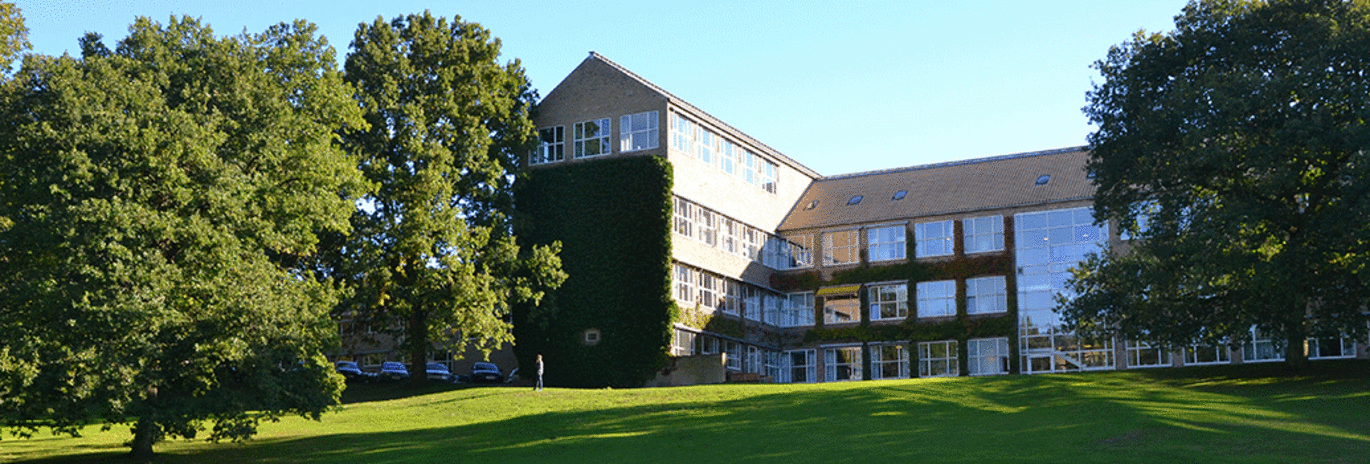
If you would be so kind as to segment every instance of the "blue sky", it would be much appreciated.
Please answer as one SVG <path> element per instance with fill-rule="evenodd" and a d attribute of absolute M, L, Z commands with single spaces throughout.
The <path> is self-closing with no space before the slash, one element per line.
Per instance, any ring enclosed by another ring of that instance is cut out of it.
<path fill-rule="evenodd" d="M 1082 145 L 1092 128 L 1080 110 L 1098 73 L 1089 66 L 1137 31 L 1169 32 L 1185 0 L 1107 1 L 876 1 L 818 2 L 747 1 L 601 2 L 493 0 L 479 1 L 324 1 L 16 0 L 26 19 L 35 53 L 56 55 L 77 50 L 77 41 L 87 30 L 102 33 L 111 48 L 138 15 L 164 22 L 173 14 L 199 17 L 222 35 L 261 31 L 271 24 L 301 18 L 315 23 L 344 59 L 357 24 L 424 10 L 481 24 L 502 40 L 505 59 L 520 59 L 535 87 L 545 96 L 593 49 L 824 175 L 841 174 Z"/>

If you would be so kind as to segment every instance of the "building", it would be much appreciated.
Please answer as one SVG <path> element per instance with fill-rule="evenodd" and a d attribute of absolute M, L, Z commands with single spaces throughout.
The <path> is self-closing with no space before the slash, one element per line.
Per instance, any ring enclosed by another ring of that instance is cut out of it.
<path fill-rule="evenodd" d="M 1243 350 L 1197 345 L 1172 354 L 1138 342 L 1082 339 L 1056 330 L 1053 295 L 1062 292 L 1071 267 L 1089 253 L 1128 245 L 1112 228 L 1095 226 L 1090 208 L 1094 187 L 1084 167 L 1089 154 L 1080 147 L 825 177 L 593 51 L 540 103 L 535 119 L 541 138 L 518 198 L 525 217 L 519 236 L 540 243 L 563 242 L 569 278 L 555 316 L 515 313 L 520 361 L 545 351 L 559 355 L 568 370 L 548 375 L 580 386 L 641 384 L 645 374 L 671 364 L 664 358 L 721 354 L 730 377 L 802 382 L 1115 369 L 1278 360 L 1283 352 L 1260 334 Z M 1364 343 L 1336 339 L 1311 341 L 1310 358 L 1367 357 Z M 649 295 L 630 305 L 627 287 Z M 645 262 L 641 269 L 612 271 L 608 267 Z M 645 366 L 618 373 L 619 363 Z M 598 262 L 577 270 L 577 258 Z M 632 183 L 660 177 L 647 187 Z M 549 353 L 549 372 L 558 358 Z"/>

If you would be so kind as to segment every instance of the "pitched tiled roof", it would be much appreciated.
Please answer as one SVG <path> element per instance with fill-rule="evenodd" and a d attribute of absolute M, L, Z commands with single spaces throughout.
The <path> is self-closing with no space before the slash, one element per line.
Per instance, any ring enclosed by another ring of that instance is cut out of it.
<path fill-rule="evenodd" d="M 1096 190 L 1084 169 L 1089 156 L 1085 147 L 1070 148 L 829 177 L 815 180 L 780 226 L 779 231 L 787 231 L 912 219 L 930 216 L 1090 199 Z M 897 191 L 907 191 L 903 200 L 892 200 Z M 858 204 L 847 204 L 856 195 L 864 196 Z M 1043 186 L 1036 183 L 1044 175 L 1051 176 Z"/>

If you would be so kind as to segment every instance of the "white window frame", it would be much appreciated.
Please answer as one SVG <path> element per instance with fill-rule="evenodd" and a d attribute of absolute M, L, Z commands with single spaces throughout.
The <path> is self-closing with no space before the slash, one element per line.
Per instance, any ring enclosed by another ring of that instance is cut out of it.
<path fill-rule="evenodd" d="M 856 264 L 860 262 L 860 236 L 857 229 L 844 229 L 846 230 L 826 231 L 822 233 L 823 241 L 824 266 Z M 839 234 L 847 238 L 842 246 L 836 245 L 833 238 Z"/>
<path fill-rule="evenodd" d="M 872 380 L 891 379 L 905 379 L 910 378 L 910 355 L 907 343 L 883 343 L 881 344 L 870 344 L 869 349 L 871 360 L 871 374 Z M 885 376 L 885 370 L 888 366 L 894 370 L 894 376 Z M 894 354 L 892 359 L 886 359 L 890 353 Z"/>
<path fill-rule="evenodd" d="M 695 302 L 696 290 L 696 271 L 692 268 L 684 264 L 679 263 L 675 263 L 673 275 L 676 289 L 675 296 L 676 300 L 683 303 L 692 304 Z"/>
<path fill-rule="evenodd" d="M 919 342 L 918 347 L 919 378 L 935 377 L 953 377 L 959 375 L 959 355 L 957 340 L 941 340 L 942 341 Z M 941 356 L 933 356 L 935 354 Z"/>
<path fill-rule="evenodd" d="M 917 318 L 956 316 L 956 291 L 955 280 L 941 280 L 933 281 L 918 282 L 916 286 L 917 302 Z"/>
<path fill-rule="evenodd" d="M 557 125 L 538 129 L 539 141 L 539 145 L 535 153 L 530 159 L 530 165 L 536 165 L 562 161 L 565 159 L 564 126 Z"/>
<path fill-rule="evenodd" d="M 762 189 L 772 194 L 777 194 L 778 182 L 779 165 L 767 159 L 763 158 L 761 160 L 760 185 Z"/>
<path fill-rule="evenodd" d="M 1002 276 L 986 276 L 966 279 L 967 314 L 994 314 L 1007 312 L 1007 303 L 1006 278 Z M 984 304 L 987 300 L 989 304 Z"/>
<path fill-rule="evenodd" d="M 814 266 L 813 253 L 815 241 L 815 234 L 802 234 L 785 237 L 788 258 L 787 269 L 800 269 L 811 268 Z"/>
<path fill-rule="evenodd" d="M 1167 351 L 1148 342 L 1128 340 L 1125 345 L 1127 353 L 1127 369 L 1140 368 L 1144 368 L 1167 367 L 1171 365 L 1170 355 Z"/>
<path fill-rule="evenodd" d="M 864 379 L 863 368 L 864 363 L 861 345 L 845 346 L 825 347 L 825 378 L 827 382 L 850 381 L 859 381 Z M 845 372 L 845 378 L 838 377 Z"/>
<path fill-rule="evenodd" d="M 781 319 L 781 326 L 788 327 L 810 326 L 814 325 L 815 303 L 815 299 L 814 292 L 797 292 L 786 295 L 785 305 Z"/>
<path fill-rule="evenodd" d="M 574 127 L 574 135 L 575 151 L 574 155 L 576 159 L 607 155 L 611 154 L 610 137 L 612 132 L 611 119 L 607 118 L 600 118 L 576 123 Z M 597 130 L 593 133 L 589 133 L 587 124 L 596 124 Z M 591 153 L 587 148 L 598 145 L 599 152 Z"/>
<path fill-rule="evenodd" d="M 813 383 L 817 382 L 816 371 L 817 364 L 816 359 L 816 351 L 812 349 L 806 349 L 802 350 L 790 350 L 785 352 L 785 363 L 782 383 Z M 803 379 L 796 382 L 794 373 L 803 371 Z M 800 358 L 803 362 L 799 364 L 795 364 L 795 358 Z"/>
<path fill-rule="evenodd" d="M 1184 361 L 1184 365 L 1209 365 L 1230 364 L 1232 360 L 1231 350 L 1225 345 L 1222 344 L 1216 345 L 1193 344 L 1185 348 Z M 1212 356 L 1208 356 L 1211 352 Z"/>
<path fill-rule="evenodd" d="M 824 320 L 825 324 L 847 324 L 860 322 L 861 313 L 860 300 L 858 296 L 849 294 L 838 294 L 825 296 L 823 300 L 824 314 Z M 844 308 L 851 307 L 849 312 L 852 317 L 850 320 L 838 320 L 836 316 L 839 314 L 847 314 L 847 312 L 843 312 L 832 309 L 839 307 Z M 850 304 L 835 305 L 830 303 L 840 300 L 850 300 Z"/>
<path fill-rule="evenodd" d="M 916 245 L 915 249 L 916 257 L 921 258 L 941 256 L 949 256 L 954 254 L 954 221 L 944 220 L 919 223 L 915 224 L 915 231 Z"/>
<path fill-rule="evenodd" d="M 674 197 L 674 208 L 673 212 L 674 220 L 674 224 L 673 231 L 680 235 L 691 238 L 696 238 L 693 225 L 695 214 L 695 210 L 698 206 L 689 201 L 679 197 Z"/>
<path fill-rule="evenodd" d="M 963 219 L 963 245 L 966 254 L 1000 251 L 1004 250 L 1004 227 L 1003 217 L 997 215 Z"/>
<path fill-rule="evenodd" d="M 968 374 L 972 376 L 993 375 L 1005 375 L 1009 373 L 1009 361 L 1011 356 L 1007 337 L 999 337 L 997 338 L 973 339 L 968 340 Z"/>
<path fill-rule="evenodd" d="M 657 148 L 659 144 L 659 111 L 653 110 L 620 116 L 620 152 L 623 153 Z"/>
<path fill-rule="evenodd" d="M 874 227 L 866 229 L 867 247 L 867 257 L 870 262 L 883 261 L 902 260 L 906 258 L 906 227 L 901 224 L 888 226 Z"/>
<path fill-rule="evenodd" d="M 870 320 L 899 320 L 908 318 L 908 285 L 904 282 L 897 283 L 876 284 L 867 286 L 870 315 Z M 886 317 L 886 313 L 891 314 Z"/>
<path fill-rule="evenodd" d="M 694 141 L 695 123 L 689 119 L 679 115 L 678 113 L 671 113 L 672 122 L 671 139 L 672 148 L 676 150 L 691 156 L 697 156 L 693 147 Z"/>
<path fill-rule="evenodd" d="M 713 165 L 718 165 L 719 136 L 701 125 L 696 127 L 695 133 L 696 137 L 694 145 L 695 153 L 695 157 L 699 159 L 706 164 Z"/>
<path fill-rule="evenodd" d="M 1243 344 L 1243 363 L 1274 362 L 1283 361 L 1285 357 L 1283 341 L 1271 339 L 1264 333 L 1253 327 L 1251 330 L 1252 335 L 1251 340 Z"/>

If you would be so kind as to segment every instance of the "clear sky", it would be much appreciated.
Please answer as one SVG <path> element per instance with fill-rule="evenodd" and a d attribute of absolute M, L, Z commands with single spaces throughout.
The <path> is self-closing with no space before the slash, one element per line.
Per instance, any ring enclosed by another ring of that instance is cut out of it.
<path fill-rule="evenodd" d="M 1170 32 L 1185 0 L 915 1 L 834 1 L 830 2 L 758 1 L 562 1 L 260 0 L 11 0 L 22 9 L 36 54 L 77 53 L 77 40 L 87 31 L 101 32 L 111 49 L 138 15 L 164 22 L 173 14 L 199 17 L 221 35 L 261 31 L 271 24 L 301 18 L 315 23 L 344 59 L 357 24 L 422 11 L 481 24 L 502 40 L 505 60 L 520 59 L 538 92 L 546 96 L 592 49 L 824 175 L 831 175 L 1083 145 L 1092 128 L 1080 110 L 1098 74 L 1090 65 L 1137 31 Z"/>

